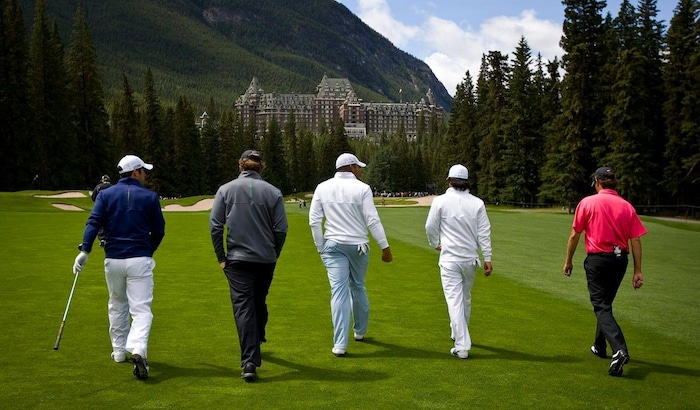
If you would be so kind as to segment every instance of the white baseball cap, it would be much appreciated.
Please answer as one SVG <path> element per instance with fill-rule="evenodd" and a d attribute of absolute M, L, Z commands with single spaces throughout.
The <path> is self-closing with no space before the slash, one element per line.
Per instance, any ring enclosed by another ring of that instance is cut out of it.
<path fill-rule="evenodd" d="M 464 166 L 460 164 L 456 164 L 451 167 L 448 174 L 448 179 L 451 178 L 455 178 L 467 180 L 468 178 L 468 169 Z"/>
<path fill-rule="evenodd" d="M 117 169 L 120 174 L 130 172 L 137 169 L 144 168 L 147 170 L 152 170 L 154 165 L 146 163 L 140 158 L 134 155 L 126 155 L 121 159 L 117 165 Z"/>
<path fill-rule="evenodd" d="M 351 165 L 355 164 L 361 167 L 365 167 L 367 165 L 362 162 L 354 155 L 350 153 L 343 153 L 337 158 L 336 163 L 336 170 L 344 166 Z"/>

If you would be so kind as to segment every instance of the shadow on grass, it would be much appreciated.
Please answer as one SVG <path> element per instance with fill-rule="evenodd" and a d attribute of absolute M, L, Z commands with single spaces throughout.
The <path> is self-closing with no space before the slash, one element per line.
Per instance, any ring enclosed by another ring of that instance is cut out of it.
<path fill-rule="evenodd" d="M 692 369 L 645 361 L 635 360 L 633 357 L 628 366 L 629 370 L 625 372 L 625 377 L 631 379 L 644 380 L 648 375 L 656 373 L 683 376 L 687 376 L 695 378 L 700 378 L 700 369 Z"/>
<path fill-rule="evenodd" d="M 477 350 L 476 352 L 470 350 L 469 360 L 488 359 L 499 359 L 517 361 L 524 361 L 550 363 L 572 363 L 581 361 L 581 359 L 570 355 L 558 355 L 554 356 L 533 354 L 500 348 L 492 346 L 473 344 L 472 347 L 489 352 L 489 354 L 483 355 Z"/>
<path fill-rule="evenodd" d="M 291 361 L 274 356 L 274 352 L 263 352 L 263 365 L 265 361 L 290 369 L 290 371 L 280 374 L 272 376 L 261 375 L 261 378 L 255 382 L 259 383 L 285 381 L 294 380 L 315 380 L 327 382 L 342 382 L 362 380 L 363 381 L 376 381 L 389 378 L 387 374 L 380 372 L 366 369 L 344 370 L 336 367 L 332 368 L 317 367 Z M 342 358 L 337 358 L 337 360 L 348 360 L 350 356 Z"/>
<path fill-rule="evenodd" d="M 188 367 L 181 367 L 172 365 L 162 362 L 149 362 L 150 372 L 148 379 L 141 381 L 147 384 L 156 384 L 178 378 L 191 378 L 195 377 L 210 378 L 238 378 L 240 375 L 240 369 L 235 369 L 228 367 L 213 365 L 204 363 L 198 364 L 201 366 L 196 368 Z M 133 369 L 132 365 L 129 369 Z"/>

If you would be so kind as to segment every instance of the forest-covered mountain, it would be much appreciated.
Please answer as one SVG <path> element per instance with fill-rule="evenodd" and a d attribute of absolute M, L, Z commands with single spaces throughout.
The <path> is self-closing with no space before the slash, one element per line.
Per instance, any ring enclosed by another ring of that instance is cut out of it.
<path fill-rule="evenodd" d="M 253 77 L 257 77 L 265 92 L 313 92 L 323 76 L 349 78 L 360 98 L 370 101 L 417 101 L 431 88 L 438 104 L 450 110 L 451 96 L 425 63 L 393 46 L 388 40 L 370 28 L 344 6 L 333 0 L 315 0 L 295 1 L 273 0 L 47 0 L 46 5 L 48 14 L 55 18 L 62 38 L 67 42 L 77 5 L 81 2 L 95 42 L 105 90 L 108 100 L 119 93 L 124 73 L 136 90 L 141 89 L 147 67 L 152 69 L 158 93 L 165 101 L 175 101 L 183 94 L 195 104 L 204 105 L 212 98 L 227 105 L 244 92 Z M 27 27 L 31 27 L 36 0 L 21 0 Z"/>

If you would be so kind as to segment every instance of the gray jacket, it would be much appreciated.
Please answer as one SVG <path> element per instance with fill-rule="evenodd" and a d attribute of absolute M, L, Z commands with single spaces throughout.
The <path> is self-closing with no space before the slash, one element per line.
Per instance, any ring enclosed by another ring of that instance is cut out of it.
<path fill-rule="evenodd" d="M 221 186 L 216 193 L 210 216 L 210 231 L 215 253 L 218 261 L 234 260 L 261 263 L 274 263 L 280 255 L 288 230 L 288 225 L 283 197 L 280 190 L 262 179 L 256 171 L 244 171 L 235 179 Z M 224 224 L 227 228 L 226 243 L 226 252 L 223 244 Z"/>

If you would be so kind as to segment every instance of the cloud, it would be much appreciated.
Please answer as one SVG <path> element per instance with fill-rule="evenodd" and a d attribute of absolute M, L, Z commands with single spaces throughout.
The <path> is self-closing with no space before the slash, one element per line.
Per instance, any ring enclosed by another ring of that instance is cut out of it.
<path fill-rule="evenodd" d="M 457 84 L 463 81 L 467 70 L 475 80 L 479 73 L 482 55 L 492 51 L 498 51 L 511 56 L 523 35 L 531 49 L 533 60 L 540 52 L 544 62 L 563 56 L 563 51 L 559 46 L 559 41 L 562 35 L 561 25 L 542 19 L 538 19 L 535 10 L 526 9 L 516 16 L 495 16 L 483 21 L 477 29 L 468 26 L 464 27 L 451 20 L 440 18 L 425 12 L 421 12 L 422 24 L 413 26 L 404 24 L 394 18 L 386 0 L 359 0 L 359 17 L 367 24 L 390 40 L 396 47 L 409 52 L 426 62 L 451 95 L 455 92 Z"/>
<path fill-rule="evenodd" d="M 389 7 L 385 0 L 359 0 L 359 17 L 368 25 L 391 41 L 397 48 L 403 49 L 420 34 L 421 28 L 414 26 L 406 25 L 399 21 L 393 18 Z"/>

